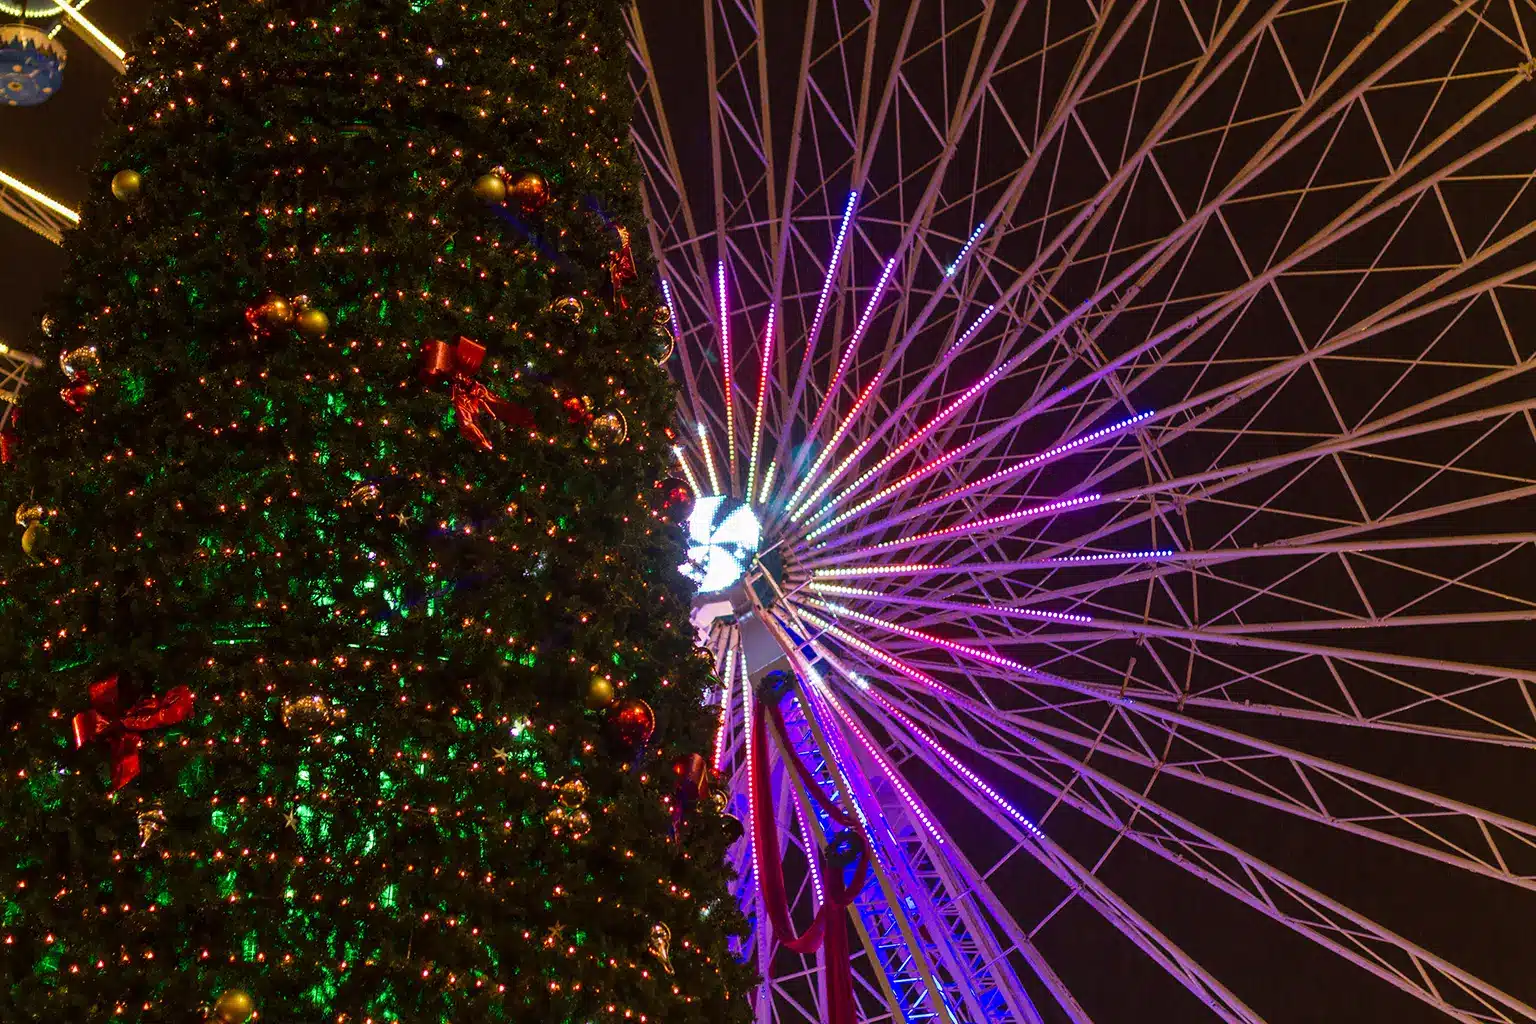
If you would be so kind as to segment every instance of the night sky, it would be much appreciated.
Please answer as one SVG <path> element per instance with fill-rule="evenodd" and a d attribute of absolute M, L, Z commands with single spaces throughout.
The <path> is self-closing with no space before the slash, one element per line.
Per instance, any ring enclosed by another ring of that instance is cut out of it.
<path fill-rule="evenodd" d="M 1532 972 L 1531 895 L 1360 840 L 1329 835 L 1324 830 L 1234 802 L 1222 808 L 1229 837 L 1261 847 L 1270 860 L 1519 997 L 1536 1003 L 1536 972 Z M 1144 912 L 1263 1015 L 1274 1021 L 1415 1023 L 1444 1019 L 1331 955 L 1310 950 L 1300 939 L 1153 859 L 1126 857 L 1111 862 L 1106 875 Z M 80 41 L 64 33 L 70 59 L 62 92 L 43 107 L 0 110 L 5 127 L 0 167 L 74 207 L 92 190 L 106 188 L 112 169 L 91 167 L 93 141 L 117 86 L 113 72 Z M 1091 1012 L 1106 1023 L 1212 1020 L 1191 998 L 1078 904 L 1053 926 L 1043 946 Z M 1352 745 L 1345 761 L 1530 821 L 1536 811 L 1530 751 L 1455 748 L 1465 758 L 1454 763 L 1422 760 L 1423 745 L 1395 743 L 1390 737 L 1341 737 Z M 62 252 L 14 222 L 0 219 L 0 273 L 5 301 L 0 308 L 0 341 L 31 349 L 49 363 L 41 380 L 52 384 L 54 352 L 42 348 L 36 329 L 37 309 L 62 272 Z M 86 12 L 114 38 L 126 46 L 148 17 L 149 0 L 96 0 Z M 1030 906 L 1028 886 L 1004 883 L 1025 910 Z M 1215 797 L 1199 792 L 1188 796 L 1210 813 Z M 47 400 L 49 389 L 38 385 L 31 400 Z"/>

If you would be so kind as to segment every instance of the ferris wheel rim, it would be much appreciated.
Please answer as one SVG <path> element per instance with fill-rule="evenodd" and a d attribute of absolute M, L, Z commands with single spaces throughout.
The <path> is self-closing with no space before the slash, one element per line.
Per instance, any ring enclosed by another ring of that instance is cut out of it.
<path fill-rule="evenodd" d="M 1008 49 L 1010 36 L 1032 32 L 1022 6 L 972 5 L 934 32 L 919 6 L 825 2 L 811 7 L 837 31 L 766 31 L 764 4 L 703 4 L 707 145 L 687 154 L 646 39 L 641 4 L 630 7 L 639 103 L 635 140 L 648 178 L 643 197 L 675 329 L 683 431 L 676 458 L 698 492 L 723 494 L 756 511 L 781 568 L 750 565 L 735 620 L 716 625 L 717 659 L 738 678 L 745 612 L 810 639 L 780 645 L 804 678 L 807 714 L 837 715 L 851 761 L 901 758 L 990 818 L 1044 869 L 1092 887 L 1027 829 L 1069 812 L 1094 817 L 1121 842 L 1167 862 L 1456 1020 L 1536 1020 L 1529 1004 L 1358 913 L 1166 804 L 1170 785 L 1194 786 L 1523 890 L 1536 878 L 1505 861 L 1536 834 L 1524 821 L 1271 736 L 1274 722 L 1440 745 L 1530 749 L 1536 722 L 1489 703 L 1536 680 L 1519 661 L 1423 652 L 1420 635 L 1530 622 L 1536 602 L 1515 583 L 1483 586 L 1536 542 L 1504 513 L 1529 506 L 1536 481 L 1479 456 L 1512 431 L 1527 442 L 1533 400 L 1507 389 L 1536 366 L 1511 336 L 1506 359 L 1449 357 L 1434 337 L 1400 357 L 1382 342 L 1463 322 L 1479 300 L 1499 304 L 1534 273 L 1530 221 L 1484 220 L 1453 257 L 1399 270 L 1382 240 L 1437 203 L 1454 235 L 1450 191 L 1515 178 L 1496 164 L 1536 122 L 1499 115 L 1535 69 L 1518 11 L 1498 23 L 1466 1 L 1414 18 L 1403 3 L 1340 33 L 1337 51 L 1288 69 L 1295 99 L 1215 133 L 1244 140 L 1219 181 L 1181 198 L 1168 153 L 1198 138 L 1202 103 L 1259 93 L 1248 70 L 1265 48 L 1302 55 L 1293 4 L 1238 3 L 1213 12 L 1197 53 L 1129 77 L 1114 59 L 1162 9 L 1150 2 L 1094 7 L 1017 164 L 986 176 L 960 142 L 1006 104 L 993 85 L 1051 47 Z M 1290 191 L 1344 198 L 1250 264 L 1231 225 L 1243 210 L 1283 200 L 1297 159 L 1346 148 L 1342 125 L 1386 90 L 1412 90 L 1400 154 L 1359 180 L 1337 175 Z M 1240 350 L 1233 334 L 1266 309 L 1288 315 L 1286 288 L 1354 244 L 1411 284 L 1339 310 L 1322 328 L 1295 328 L 1296 351 Z M 1026 209 L 1042 170 L 1115 93 L 1153 96 L 1148 117 L 1131 119 L 1083 198 Z M 1096 892 L 1094 911 L 1224 1020 L 1261 1017 L 1112 891 Z M 1396 470 L 1408 489 L 1381 509 L 1282 508 L 1327 465 Z M 982 926 L 1072 1021 L 1090 1017 L 1004 908 Z M 1288 434 L 1264 422 L 1310 375 L 1334 418 Z M 1331 568 L 1347 574 L 1410 573 L 1402 602 L 1369 607 L 1389 591 L 1376 579 L 1336 594 L 1305 593 L 1302 582 Z M 1180 216 L 1169 230 L 1143 237 L 1120 223 L 1158 175 Z M 1225 231 L 1241 273 L 1202 292 L 1191 285 L 1187 261 Z M 1379 383 L 1372 402 L 1345 413 L 1339 368 L 1360 365 Z M 946 60 L 942 88 L 920 96 L 903 68 L 937 52 Z M 1204 674 L 1193 688 L 1144 666 L 1184 656 Z M 1175 527 L 1181 515 L 1234 521 L 1202 543 Z M 784 987 L 757 1003 L 758 1019 L 799 1019 Z M 1286 676 L 1292 664 L 1334 673 L 1332 697 Z M 1343 785 L 1380 810 L 1376 821 L 1319 792 Z M 987 379 L 1025 385 L 1013 410 L 997 411 Z M 1038 823 L 1009 802 L 1011 792 L 1042 794 L 1049 808 Z M 1221 593 L 1213 611 L 1190 617 L 1178 591 Z M 722 761 L 733 761 L 743 690 L 722 729 Z M 805 851 L 817 841 L 789 817 L 780 840 Z M 1140 794 L 1114 774 L 1129 765 L 1158 783 Z M 751 579 L 783 586 L 776 602 L 754 598 Z M 1477 845 L 1453 840 L 1450 821 L 1482 831 Z M 908 811 L 922 837 L 922 793 L 911 792 Z M 1476 94 L 1458 107 L 1439 98 L 1464 85 Z M 1445 379 L 1429 392 L 1403 385 L 1434 373 Z M 1196 441 L 1213 444 L 1214 457 L 1191 462 Z M 1299 901 L 1297 913 L 1270 912 L 1282 897 Z M 1274 769 L 1302 781 L 1275 789 Z"/>

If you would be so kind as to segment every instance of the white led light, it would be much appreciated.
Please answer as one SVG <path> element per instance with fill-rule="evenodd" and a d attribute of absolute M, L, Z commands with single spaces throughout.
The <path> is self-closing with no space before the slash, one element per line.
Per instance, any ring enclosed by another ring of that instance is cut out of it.
<path fill-rule="evenodd" d="M 688 561 L 679 567 L 680 571 L 698 584 L 700 593 L 713 593 L 726 589 L 741 579 L 762 538 L 760 524 L 749 507 L 739 504 L 727 511 L 725 496 L 713 495 L 696 500 L 688 521 L 689 530 Z"/>

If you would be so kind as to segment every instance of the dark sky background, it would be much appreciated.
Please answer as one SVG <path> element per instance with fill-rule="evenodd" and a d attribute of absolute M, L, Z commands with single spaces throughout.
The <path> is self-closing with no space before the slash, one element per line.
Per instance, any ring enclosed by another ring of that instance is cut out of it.
<path fill-rule="evenodd" d="M 1274 861 L 1526 1000 L 1536 999 L 1529 920 L 1531 897 L 1415 858 L 1395 854 L 1374 843 L 1318 835 L 1318 830 L 1234 804 L 1226 821 L 1232 838 L 1266 846 Z M 1443 1019 L 1334 957 L 1309 951 L 1299 939 L 1172 870 L 1143 860 L 1112 864 L 1109 880 L 1259 1011 L 1278 1023 L 1295 1021 L 1399 1024 Z M 93 189 L 105 189 L 110 174 L 89 169 L 95 138 L 119 84 L 108 65 L 67 32 L 62 38 L 71 56 L 60 95 L 37 109 L 1 109 L 0 167 L 74 207 Z M 1090 1009 L 1107 1024 L 1211 1019 L 1175 984 L 1078 906 L 1053 928 L 1047 950 Z M 1354 758 L 1385 774 L 1517 814 L 1532 805 L 1517 794 L 1532 792 L 1529 751 L 1476 751 L 1477 763 L 1419 764 L 1384 741 L 1383 748 Z M 42 298 L 58 284 L 64 263 L 60 250 L 9 219 L 0 219 L 0 341 L 31 349 L 51 364 L 55 353 L 41 346 L 35 323 Z M 125 46 L 148 20 L 150 0 L 95 0 L 87 14 Z M 1507 796 L 1490 800 L 1490 783 Z"/>
<path fill-rule="evenodd" d="M 76 209 L 91 188 L 106 189 L 109 176 L 91 175 L 87 169 L 107 107 L 120 85 L 112 69 L 76 37 L 66 31 L 58 36 L 68 52 L 64 86 L 57 96 L 39 107 L 0 109 L 0 168 Z M 59 281 L 64 264 L 60 249 L 8 218 L 0 218 L 0 328 L 0 340 L 18 347 L 37 346 L 34 336 L 41 301 Z M 146 23 L 152 5 L 146 0 L 96 0 L 85 7 L 85 14 L 123 47 Z M 52 352 L 35 353 L 51 360 Z"/>

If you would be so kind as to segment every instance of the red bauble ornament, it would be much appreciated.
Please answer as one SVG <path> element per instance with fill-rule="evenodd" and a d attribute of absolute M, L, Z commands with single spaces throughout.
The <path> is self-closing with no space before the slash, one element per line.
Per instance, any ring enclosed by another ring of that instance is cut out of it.
<path fill-rule="evenodd" d="M 669 477 L 658 484 L 659 497 L 655 500 L 658 517 L 669 524 L 676 525 L 686 521 L 691 511 L 693 503 L 693 494 L 685 481 L 677 477 Z"/>
<path fill-rule="evenodd" d="M 623 698 L 615 701 L 609 706 L 607 717 L 607 728 L 614 740 L 632 756 L 639 755 L 654 734 L 656 723 L 654 712 L 648 703 L 638 698 Z"/>
<path fill-rule="evenodd" d="M 671 766 L 676 779 L 673 797 L 675 811 L 680 816 L 685 816 L 693 811 L 699 800 L 708 795 L 710 779 L 710 768 L 705 758 L 697 752 L 679 756 Z"/>

